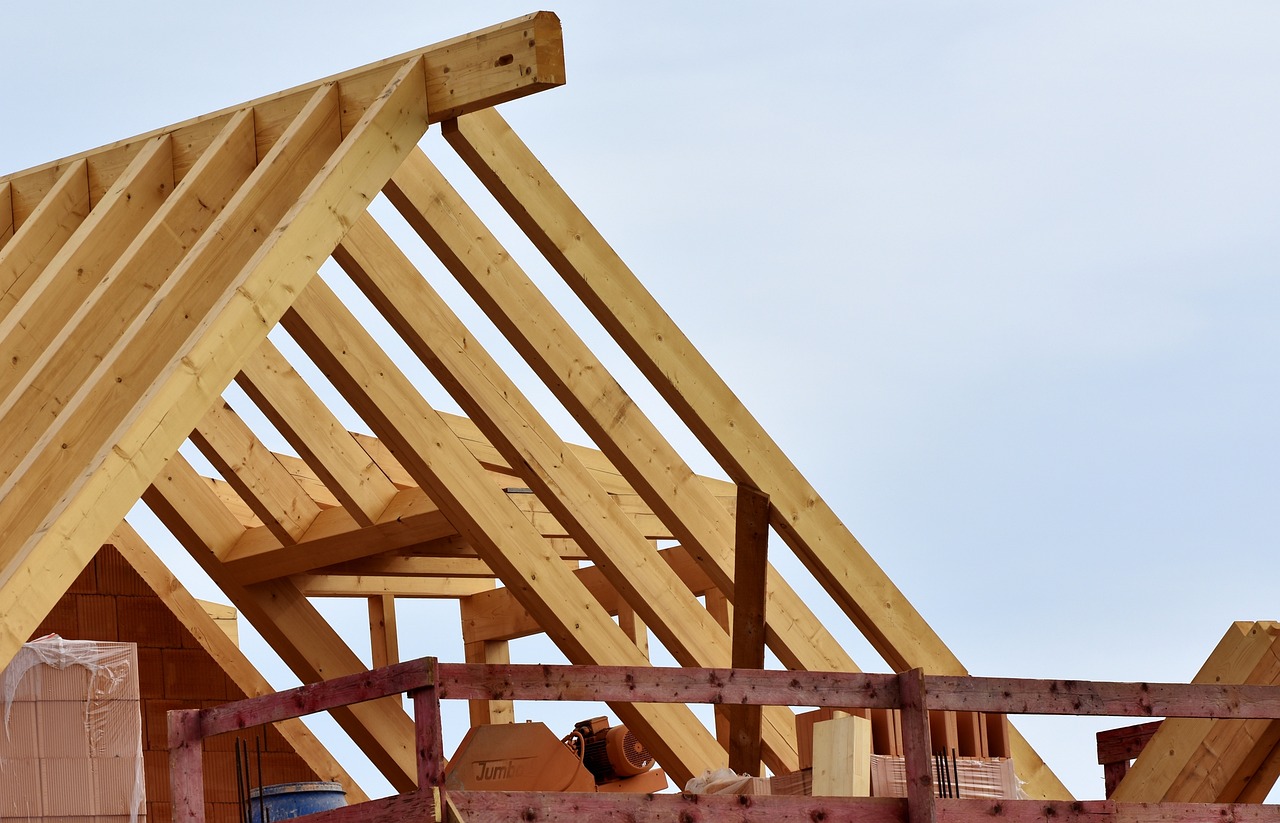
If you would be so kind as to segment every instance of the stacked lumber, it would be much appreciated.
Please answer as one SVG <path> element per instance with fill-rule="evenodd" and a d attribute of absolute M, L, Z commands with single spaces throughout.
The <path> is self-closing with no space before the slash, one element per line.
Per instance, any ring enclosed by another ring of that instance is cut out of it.
<path fill-rule="evenodd" d="M 1215 720 L 1203 718 L 1171 718 L 1162 722 L 1112 793 L 1112 800 L 1137 802 L 1262 803 L 1280 774 L 1280 720 Z M 1231 626 L 1194 679 L 1193 683 L 1280 685 L 1280 623 L 1268 622 L 1237 622 Z"/>

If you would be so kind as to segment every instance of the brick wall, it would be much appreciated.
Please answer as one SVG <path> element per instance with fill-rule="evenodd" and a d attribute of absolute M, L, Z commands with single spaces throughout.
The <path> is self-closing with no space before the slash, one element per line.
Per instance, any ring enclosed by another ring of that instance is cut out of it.
<path fill-rule="evenodd" d="M 33 635 L 32 639 L 54 632 L 66 639 L 134 642 L 138 648 L 144 758 L 147 795 L 146 811 L 149 823 L 167 823 L 171 819 L 165 714 L 168 710 L 211 706 L 246 697 L 125 560 L 112 546 L 104 546 Z M 238 823 L 240 817 L 237 805 L 235 737 L 245 741 L 250 751 L 251 786 L 318 780 L 315 774 L 271 726 L 207 739 L 204 749 L 206 812 L 209 823 Z M 255 740 L 261 751 L 262 777 L 259 781 Z"/>

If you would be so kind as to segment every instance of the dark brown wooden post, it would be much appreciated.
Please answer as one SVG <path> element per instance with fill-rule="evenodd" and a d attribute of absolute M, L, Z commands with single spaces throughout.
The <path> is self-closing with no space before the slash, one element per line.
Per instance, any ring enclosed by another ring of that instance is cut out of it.
<path fill-rule="evenodd" d="M 765 661 L 765 611 L 767 588 L 767 561 L 769 497 L 758 490 L 738 485 L 736 508 L 734 600 L 731 661 L 734 668 L 763 669 Z M 729 766 L 733 771 L 757 776 L 761 774 L 761 737 L 762 707 L 758 705 L 733 704 L 727 707 L 730 743 Z"/>
<path fill-rule="evenodd" d="M 170 784 L 172 803 L 172 820 L 176 823 L 204 823 L 204 801 L 202 751 L 203 741 L 200 726 L 200 709 L 170 710 L 167 717 L 170 758 Z"/>
<path fill-rule="evenodd" d="M 437 671 L 434 658 L 428 661 L 430 685 L 414 690 L 410 694 L 413 699 L 418 770 L 418 792 L 426 792 L 432 787 L 442 787 L 444 782 L 444 758 L 442 746 L 442 730 L 439 694 L 436 687 Z"/>
<path fill-rule="evenodd" d="M 898 674 L 901 703 L 903 745 L 906 775 L 909 823 L 936 823 L 937 816 L 936 811 L 935 788 L 932 772 L 932 750 L 923 669 L 917 668 Z"/>

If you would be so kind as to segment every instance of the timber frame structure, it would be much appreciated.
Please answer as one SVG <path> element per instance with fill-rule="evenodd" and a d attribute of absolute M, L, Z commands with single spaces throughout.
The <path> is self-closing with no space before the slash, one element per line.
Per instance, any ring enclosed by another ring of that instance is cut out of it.
<path fill-rule="evenodd" d="M 509 639 L 544 632 L 574 665 L 647 668 L 646 626 L 683 667 L 762 668 L 764 644 L 793 671 L 858 673 L 858 665 L 765 558 L 769 530 L 779 536 L 894 670 L 963 677 L 966 670 L 496 111 L 495 105 L 564 84 L 563 36 L 556 15 L 542 12 L 0 179 L 0 423 L 7 434 L 0 460 L 0 664 L 9 660 L 104 543 L 151 555 L 126 516 L 141 499 L 306 684 L 368 670 L 307 596 L 355 596 L 369 601 L 374 665 L 396 664 L 394 603 L 397 597 L 456 597 L 468 664 L 507 664 Z M 728 480 L 697 476 L 417 144 L 432 124 L 718 463 Z M 734 713 L 724 744 L 681 703 L 609 704 L 679 784 L 711 767 L 787 772 L 797 767 L 795 718 L 785 705 Z M 460 284 L 596 445 L 567 445 L 410 261 L 415 255 L 368 211 L 379 192 Z M 338 722 L 398 791 L 410 791 L 419 780 L 413 721 L 393 698 L 334 709 Z M 466 414 L 437 412 L 318 269 L 330 258 Z M 1025 789 L 1035 798 L 1068 799 L 1067 790 L 1015 730 L 1009 744 Z M 294 453 L 275 453 L 221 395 L 234 380 Z M 332 386 L 311 385 L 269 335 L 286 333 Z M 512 721 L 509 698 L 474 698 L 472 723 Z M 371 433 L 350 433 L 326 400 L 336 392 Z M 179 451 L 189 440 L 222 477 L 202 477 Z"/>

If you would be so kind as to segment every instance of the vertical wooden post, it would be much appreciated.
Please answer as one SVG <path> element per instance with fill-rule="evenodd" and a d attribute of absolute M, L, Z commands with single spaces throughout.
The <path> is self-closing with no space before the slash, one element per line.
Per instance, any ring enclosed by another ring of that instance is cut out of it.
<path fill-rule="evenodd" d="M 898 674 L 901 704 L 902 730 L 908 805 L 908 823 L 937 823 L 935 788 L 932 773 L 932 753 L 929 718 L 926 703 L 925 684 L 923 670 L 916 668 Z"/>
<path fill-rule="evenodd" d="M 441 787 L 444 781 L 444 764 L 440 702 L 436 684 L 436 662 L 433 658 L 429 661 L 432 685 L 410 692 L 414 705 L 415 730 L 418 770 L 418 788 L 420 792 L 426 791 L 431 787 Z"/>
<path fill-rule="evenodd" d="M 200 709 L 168 711 L 168 742 L 170 753 L 170 783 L 172 803 L 172 820 L 176 823 L 204 823 L 204 798 L 202 752 L 203 740 L 200 731 Z"/>
<path fill-rule="evenodd" d="M 732 667 L 737 668 L 763 669 L 765 660 L 765 622 L 769 497 L 758 490 L 740 485 L 737 490 L 736 516 L 734 597 L 732 644 Z M 729 766 L 733 771 L 759 776 L 761 772 L 761 725 L 762 707 L 758 705 L 736 705 L 729 708 L 730 747 Z"/>
<path fill-rule="evenodd" d="M 465 599 L 462 603 L 464 634 L 464 658 L 468 664 L 510 664 L 509 642 L 505 640 L 492 641 L 488 640 L 468 640 L 466 627 L 470 624 L 466 617 L 467 605 Z M 515 723 L 514 708 L 514 700 L 495 700 L 473 699 L 468 701 L 471 726 L 510 723 Z"/>
<path fill-rule="evenodd" d="M 382 594 L 368 597 L 368 605 L 372 659 L 372 668 L 379 668 L 400 662 L 398 646 L 398 633 L 393 595 Z"/>

